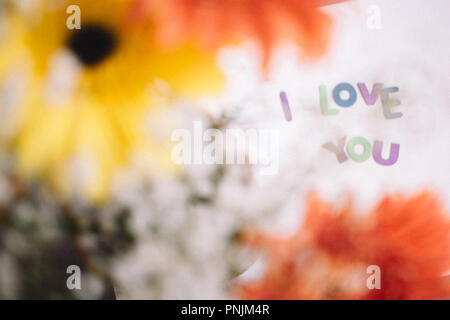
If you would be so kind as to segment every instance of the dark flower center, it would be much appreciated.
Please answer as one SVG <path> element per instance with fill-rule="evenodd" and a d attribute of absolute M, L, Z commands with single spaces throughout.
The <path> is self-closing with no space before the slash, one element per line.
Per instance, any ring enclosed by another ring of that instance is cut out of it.
<path fill-rule="evenodd" d="M 81 62 L 88 66 L 95 66 L 107 58 L 115 50 L 117 43 L 117 39 L 115 33 L 111 30 L 99 25 L 87 25 L 82 27 L 82 29 L 71 31 L 70 35 L 67 42 L 67 46 L 74 52 Z"/>

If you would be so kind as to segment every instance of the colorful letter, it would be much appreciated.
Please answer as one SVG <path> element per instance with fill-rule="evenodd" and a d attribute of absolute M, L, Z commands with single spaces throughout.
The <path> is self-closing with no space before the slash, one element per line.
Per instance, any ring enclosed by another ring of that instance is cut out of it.
<path fill-rule="evenodd" d="M 283 91 L 280 92 L 280 97 L 282 105 L 283 110 L 285 115 L 286 121 L 290 122 L 291 120 L 292 122 L 292 116 L 287 97 L 286 93 Z"/>
<path fill-rule="evenodd" d="M 389 109 L 399 105 L 400 105 L 400 100 L 396 99 L 393 99 L 389 97 L 389 93 L 397 92 L 399 91 L 398 87 L 391 87 L 387 88 L 383 88 L 381 91 L 381 98 L 383 107 L 383 111 L 385 118 L 390 119 L 398 118 L 402 117 L 403 114 L 401 112 L 393 113 Z"/>
<path fill-rule="evenodd" d="M 371 156 L 372 150 L 370 143 L 365 138 L 361 137 L 354 137 L 348 142 L 347 147 L 347 152 L 348 154 L 354 161 L 359 162 L 363 162 L 367 160 Z M 356 153 L 354 149 L 357 144 L 358 146 L 358 144 L 363 146 L 363 152 L 360 154 Z"/>
<path fill-rule="evenodd" d="M 339 110 L 335 109 L 328 109 L 328 103 L 326 93 L 326 86 L 324 85 L 320 85 L 319 88 L 320 100 L 321 110 L 322 114 L 326 116 L 329 115 L 337 115 L 339 112 Z"/>
<path fill-rule="evenodd" d="M 339 83 L 333 90 L 333 97 L 336 103 L 337 104 L 342 107 L 348 107 L 352 106 L 355 102 L 357 98 L 356 90 L 354 88 L 351 84 L 347 83 Z M 349 93 L 349 97 L 347 100 L 343 100 L 340 95 L 341 91 L 348 91 Z"/>
<path fill-rule="evenodd" d="M 339 163 L 342 163 L 348 160 L 348 158 L 344 151 L 345 141 L 346 143 L 346 137 L 342 137 L 338 142 L 337 146 L 335 146 L 332 142 L 328 142 L 322 145 L 322 147 L 336 154 L 337 159 Z"/>
<path fill-rule="evenodd" d="M 371 105 L 375 104 L 383 86 L 383 84 L 381 83 L 375 83 L 372 88 L 372 93 L 370 94 L 368 93 L 368 89 L 364 83 L 359 83 L 357 84 L 361 94 L 365 101 L 367 105 Z"/>
<path fill-rule="evenodd" d="M 389 166 L 394 164 L 397 162 L 399 155 L 399 149 L 400 145 L 396 143 L 391 143 L 390 154 L 388 159 L 383 159 L 382 156 L 383 142 L 381 141 L 376 140 L 374 141 L 373 152 L 373 159 L 378 163 L 382 165 Z"/>

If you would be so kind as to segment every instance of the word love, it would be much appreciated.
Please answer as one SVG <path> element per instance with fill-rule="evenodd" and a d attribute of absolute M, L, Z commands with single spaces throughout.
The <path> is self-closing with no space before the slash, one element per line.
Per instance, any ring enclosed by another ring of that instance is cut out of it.
<path fill-rule="evenodd" d="M 386 119 L 393 119 L 402 117 L 402 112 L 392 112 L 391 109 L 399 105 L 400 105 L 400 100 L 389 97 L 390 94 L 399 91 L 398 87 L 391 87 L 383 88 L 383 83 L 375 83 L 372 88 L 372 91 L 369 93 L 368 89 L 364 83 L 358 83 L 357 85 L 366 105 L 370 106 L 375 104 L 379 96 L 381 96 L 381 100 L 383 112 Z M 357 93 L 355 88 L 349 83 L 342 82 L 335 86 L 332 92 L 332 95 L 335 102 L 339 107 L 346 108 L 350 107 L 357 101 Z M 319 90 L 321 111 L 324 116 L 340 114 L 338 109 L 329 109 L 327 95 L 327 90 L 325 85 L 320 85 Z M 341 97 L 343 92 L 347 92 L 347 97 L 345 98 Z"/>
<path fill-rule="evenodd" d="M 355 137 L 349 140 L 346 147 L 347 155 L 344 150 L 347 137 L 342 137 L 335 146 L 332 142 L 328 142 L 322 145 L 322 147 L 335 154 L 339 163 L 342 163 L 348 160 L 348 156 L 356 162 L 363 162 L 369 159 L 372 154 L 374 161 L 381 165 L 390 166 L 398 161 L 400 145 L 396 143 L 391 143 L 389 157 L 386 159 L 382 157 L 383 143 L 382 141 L 374 140 L 373 149 L 369 141 L 362 137 Z M 358 145 L 362 147 L 362 152 L 357 152 L 356 148 Z"/>

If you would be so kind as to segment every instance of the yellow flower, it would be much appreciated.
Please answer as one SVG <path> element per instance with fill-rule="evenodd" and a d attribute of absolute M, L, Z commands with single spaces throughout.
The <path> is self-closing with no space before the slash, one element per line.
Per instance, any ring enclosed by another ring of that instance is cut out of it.
<path fill-rule="evenodd" d="M 21 94 L 21 99 L 15 100 L 15 108 L 9 119 L 10 126 L 15 128 L 7 138 L 16 155 L 19 171 L 27 177 L 44 177 L 65 196 L 79 191 L 95 200 L 101 200 L 107 195 L 113 174 L 130 160 L 135 153 L 144 152 L 156 169 L 172 170 L 169 154 L 170 143 L 161 141 L 149 135 L 148 118 L 152 112 L 158 114 L 163 106 L 154 103 L 149 85 L 153 79 L 161 79 L 167 82 L 175 92 L 185 95 L 194 95 L 219 92 L 224 80 L 214 62 L 214 56 L 205 54 L 190 44 L 174 51 L 161 51 L 152 42 L 153 27 L 148 23 L 124 24 L 131 0 L 39 0 L 27 11 L 13 11 L 7 16 L 6 30 L 0 34 L 0 82 L 3 87 L 21 70 L 26 79 L 26 85 Z M 79 5 L 81 16 L 81 29 L 70 30 L 65 24 L 73 12 L 65 12 L 69 5 Z"/>

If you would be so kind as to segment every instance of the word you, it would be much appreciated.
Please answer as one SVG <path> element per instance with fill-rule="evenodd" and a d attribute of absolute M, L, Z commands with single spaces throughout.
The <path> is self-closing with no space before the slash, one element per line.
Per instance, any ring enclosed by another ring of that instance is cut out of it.
<path fill-rule="evenodd" d="M 383 83 L 376 83 L 374 84 L 370 93 L 364 83 L 358 83 L 357 85 L 366 105 L 370 106 L 375 104 L 379 96 L 381 96 L 381 98 L 383 113 L 386 119 L 393 119 L 402 117 L 402 112 L 392 112 L 391 109 L 399 105 L 400 105 L 400 100 L 394 98 L 390 98 L 390 94 L 399 91 L 398 87 L 391 87 L 383 88 Z M 332 92 L 333 99 L 338 106 L 342 108 L 347 108 L 352 106 L 357 100 L 357 93 L 355 88 L 350 83 L 342 82 L 335 86 Z M 339 114 L 339 109 L 329 109 L 327 94 L 327 90 L 325 85 L 319 85 L 320 105 L 322 114 L 326 116 Z M 347 98 L 342 97 L 343 92 L 347 92 Z"/>
<path fill-rule="evenodd" d="M 226 129 L 225 133 L 218 129 L 210 128 L 203 131 L 201 121 L 194 121 L 193 136 L 188 129 L 177 129 L 172 132 L 171 141 L 178 143 L 172 148 L 171 157 L 172 162 L 178 165 L 183 164 L 259 164 L 261 175 L 272 175 L 277 173 L 279 168 L 279 134 L 278 130 L 272 129 L 248 129 L 244 131 L 243 129 Z"/>
<path fill-rule="evenodd" d="M 75 289 L 80 290 L 81 288 L 81 270 L 79 266 L 77 265 L 71 265 L 67 267 L 66 273 L 71 275 L 67 278 L 66 285 L 69 290 L 73 290 Z"/>
<path fill-rule="evenodd" d="M 322 145 L 323 148 L 335 154 L 339 163 L 342 163 L 348 160 L 347 153 L 350 158 L 356 162 L 363 162 L 369 159 L 371 155 L 378 164 L 386 166 L 390 166 L 396 163 L 398 159 L 400 146 L 398 143 L 391 143 L 389 158 L 385 159 L 382 156 L 383 142 L 378 140 L 374 140 L 373 148 L 368 140 L 362 137 L 355 137 L 349 140 L 346 147 L 347 155 L 344 150 L 347 137 L 342 137 L 335 146 L 332 142 L 328 142 Z M 362 152 L 357 152 L 356 149 L 357 145 L 362 147 Z"/>
<path fill-rule="evenodd" d="M 287 97 L 285 92 L 281 90 L 280 94 L 280 98 L 285 117 L 288 122 L 292 121 L 292 116 Z"/>
<path fill-rule="evenodd" d="M 372 30 L 374 29 L 378 30 L 381 29 L 381 10 L 379 6 L 377 5 L 372 5 L 368 6 L 367 11 L 366 11 L 368 15 L 367 20 L 367 28 Z"/>
<path fill-rule="evenodd" d="M 368 278 L 366 282 L 366 285 L 369 290 L 377 289 L 381 289 L 381 270 L 379 266 L 377 265 L 371 265 L 367 267 L 366 272 L 367 274 L 371 274 Z"/>
<path fill-rule="evenodd" d="M 69 30 L 80 29 L 81 29 L 81 10 L 79 6 L 77 5 L 71 5 L 67 7 L 66 12 L 66 13 L 71 15 L 66 19 L 66 25 Z"/>

